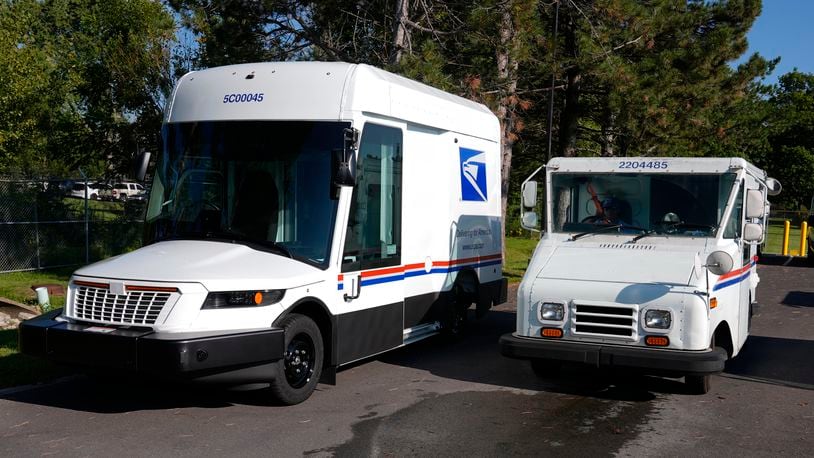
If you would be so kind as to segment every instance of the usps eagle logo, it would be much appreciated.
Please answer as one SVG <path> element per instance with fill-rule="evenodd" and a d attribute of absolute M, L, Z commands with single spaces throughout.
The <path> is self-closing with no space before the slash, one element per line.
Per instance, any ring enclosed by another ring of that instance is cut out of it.
<path fill-rule="evenodd" d="M 486 159 L 485 152 L 464 148 L 460 148 L 461 197 L 463 201 L 487 201 Z"/>

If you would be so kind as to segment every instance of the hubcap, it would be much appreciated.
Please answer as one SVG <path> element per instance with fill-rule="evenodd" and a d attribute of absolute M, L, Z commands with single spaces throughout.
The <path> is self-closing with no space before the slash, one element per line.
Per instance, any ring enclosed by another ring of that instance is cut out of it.
<path fill-rule="evenodd" d="M 292 388 L 300 388 L 308 383 L 313 373 L 313 368 L 315 360 L 315 354 L 313 341 L 308 335 L 301 333 L 293 337 L 288 346 L 284 358 L 285 374 L 287 381 Z"/>

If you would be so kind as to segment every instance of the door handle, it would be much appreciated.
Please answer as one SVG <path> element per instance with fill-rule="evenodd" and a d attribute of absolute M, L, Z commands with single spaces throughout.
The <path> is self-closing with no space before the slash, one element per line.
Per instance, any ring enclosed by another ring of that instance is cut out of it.
<path fill-rule="evenodd" d="M 344 301 L 349 302 L 360 297 L 361 291 L 361 278 L 362 277 L 358 276 L 351 279 L 351 294 L 344 294 Z"/>

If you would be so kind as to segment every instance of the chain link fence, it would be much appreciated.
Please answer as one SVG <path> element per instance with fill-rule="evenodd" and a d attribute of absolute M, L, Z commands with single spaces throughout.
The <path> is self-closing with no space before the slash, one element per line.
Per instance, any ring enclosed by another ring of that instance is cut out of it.
<path fill-rule="evenodd" d="M 0 180 L 0 273 L 35 270 L 85 264 L 137 248 L 142 244 L 142 228 L 145 205 L 143 201 L 113 202 L 94 200 L 85 201 L 84 197 L 73 197 L 69 195 L 74 183 L 83 183 L 83 180 L 60 180 L 38 181 Z"/>

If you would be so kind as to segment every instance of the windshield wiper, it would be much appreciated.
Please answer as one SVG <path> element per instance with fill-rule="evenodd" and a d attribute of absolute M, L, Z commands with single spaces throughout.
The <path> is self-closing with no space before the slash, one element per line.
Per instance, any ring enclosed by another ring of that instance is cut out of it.
<path fill-rule="evenodd" d="M 621 228 L 622 226 L 620 223 L 615 225 L 605 226 L 598 227 L 590 231 L 585 232 L 573 235 L 570 240 L 574 241 L 587 235 L 595 234 Z"/>
<path fill-rule="evenodd" d="M 633 243 L 641 239 L 654 234 L 658 232 L 654 229 L 650 229 L 652 230 L 648 230 L 641 234 L 634 237 L 630 242 Z"/>
<path fill-rule="evenodd" d="M 614 224 L 616 225 L 602 226 L 597 228 L 593 230 L 574 235 L 569 240 L 574 241 L 584 236 L 614 230 L 632 230 L 645 232 L 649 231 L 646 229 L 641 227 L 625 224 Z"/>

